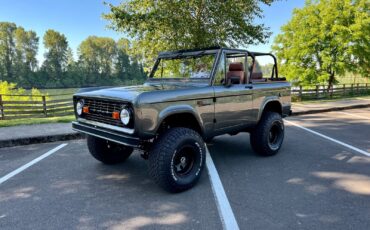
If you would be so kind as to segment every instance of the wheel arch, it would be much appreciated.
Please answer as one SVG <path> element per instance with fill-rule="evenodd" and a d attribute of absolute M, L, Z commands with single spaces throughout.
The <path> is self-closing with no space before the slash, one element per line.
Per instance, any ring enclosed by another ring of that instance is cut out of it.
<path fill-rule="evenodd" d="M 282 105 L 278 98 L 271 98 L 266 100 L 265 100 L 261 107 L 259 111 L 258 117 L 258 121 L 259 121 L 261 117 L 265 112 L 270 111 L 276 112 L 282 115 L 283 110 Z"/>
<path fill-rule="evenodd" d="M 188 128 L 192 129 L 196 131 L 203 137 L 204 133 L 203 123 L 201 119 L 191 106 L 175 106 L 173 107 L 169 107 L 162 111 L 159 115 L 159 120 L 158 125 L 156 129 L 156 133 L 160 132 L 163 127 L 164 129 L 166 125 L 168 125 L 172 127 L 181 127 Z"/>

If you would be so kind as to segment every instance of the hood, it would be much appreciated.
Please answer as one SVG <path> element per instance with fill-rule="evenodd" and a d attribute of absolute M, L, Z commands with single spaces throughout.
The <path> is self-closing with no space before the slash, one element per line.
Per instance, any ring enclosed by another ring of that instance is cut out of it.
<path fill-rule="evenodd" d="M 113 100 L 120 100 L 134 103 L 140 94 L 156 91 L 162 90 L 171 90 L 189 88 L 195 86 L 192 84 L 147 84 L 142 85 L 121 87 L 101 88 L 82 89 L 73 96 L 89 97 Z"/>
<path fill-rule="evenodd" d="M 90 89 L 89 88 L 81 90 L 75 94 L 75 96 L 99 98 L 103 99 L 120 100 L 131 102 L 133 102 L 137 97 L 139 95 L 144 92 L 154 91 L 158 90 L 162 90 L 162 86 L 158 85 L 159 86 L 150 85 L 152 86 L 146 85 L 138 85 L 138 86 L 116 87 L 107 88 L 99 89 L 94 88 Z"/>

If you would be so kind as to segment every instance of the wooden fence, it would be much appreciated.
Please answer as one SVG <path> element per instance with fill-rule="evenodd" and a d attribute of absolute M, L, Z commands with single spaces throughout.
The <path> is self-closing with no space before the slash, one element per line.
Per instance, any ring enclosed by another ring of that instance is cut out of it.
<path fill-rule="evenodd" d="M 73 109 L 72 94 L 45 95 L 36 96 L 28 95 L 0 95 L 0 120 L 5 120 L 27 118 L 56 117 L 71 115 L 73 115 Z M 363 84 L 350 84 L 336 85 L 332 88 L 328 90 L 328 86 L 324 85 L 304 86 L 292 87 L 292 94 L 293 100 L 330 98 L 361 95 L 370 95 L 370 89 L 368 83 Z"/>
<path fill-rule="evenodd" d="M 6 120 L 26 118 L 56 117 L 64 116 L 69 115 L 73 115 L 73 103 L 71 94 L 61 94 L 57 95 L 42 95 L 38 96 L 32 95 L 0 95 L 0 120 Z"/>
<path fill-rule="evenodd" d="M 291 94 L 292 92 L 292 96 L 299 100 L 306 99 L 311 99 L 334 98 L 338 98 L 342 97 L 351 96 L 370 95 L 370 89 L 368 83 L 359 83 L 357 84 L 347 84 L 335 85 L 329 89 L 327 85 L 323 85 L 305 86 L 292 87 Z"/>

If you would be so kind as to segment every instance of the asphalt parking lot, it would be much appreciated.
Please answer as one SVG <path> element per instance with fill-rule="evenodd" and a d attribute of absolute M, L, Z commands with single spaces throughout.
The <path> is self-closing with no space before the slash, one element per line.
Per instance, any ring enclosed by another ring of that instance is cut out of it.
<path fill-rule="evenodd" d="M 249 134 L 216 137 L 208 147 L 232 211 L 232 215 L 223 218 L 235 218 L 240 229 L 370 229 L 370 109 L 355 109 L 350 110 L 307 115 L 288 118 L 286 122 L 286 134 L 283 146 L 278 155 L 271 157 L 260 157 L 253 153 L 249 144 Z M 49 143 L 0 149 L 0 229 L 189 229 L 222 229 L 225 221 L 220 218 L 219 206 L 221 201 L 215 199 L 209 174 L 205 170 L 197 186 L 190 190 L 179 194 L 166 193 L 152 182 L 147 172 L 146 162 L 138 154 L 134 154 L 128 161 L 120 165 L 108 166 L 99 163 L 89 155 L 84 140 Z M 34 161 L 30 167 L 5 179 L 5 176 Z M 48 151 L 50 155 L 42 159 L 37 159 Z M 49 151 L 59 146 L 60 150 L 50 153 Z"/>

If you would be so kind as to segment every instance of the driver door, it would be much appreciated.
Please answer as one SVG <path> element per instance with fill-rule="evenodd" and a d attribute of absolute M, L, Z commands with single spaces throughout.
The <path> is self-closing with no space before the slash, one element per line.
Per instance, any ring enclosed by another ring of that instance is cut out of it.
<path fill-rule="evenodd" d="M 232 54 L 229 54 L 224 51 L 220 58 L 215 76 L 214 85 L 213 83 L 215 98 L 215 122 L 214 131 L 226 132 L 242 128 L 252 124 L 254 120 L 253 111 L 253 89 L 251 84 L 245 84 L 247 74 L 245 71 L 247 53 L 238 53 L 238 58 L 233 58 Z M 227 83 L 229 78 L 240 76 L 240 82 L 235 82 Z M 234 72 L 236 76 L 233 76 Z"/>

